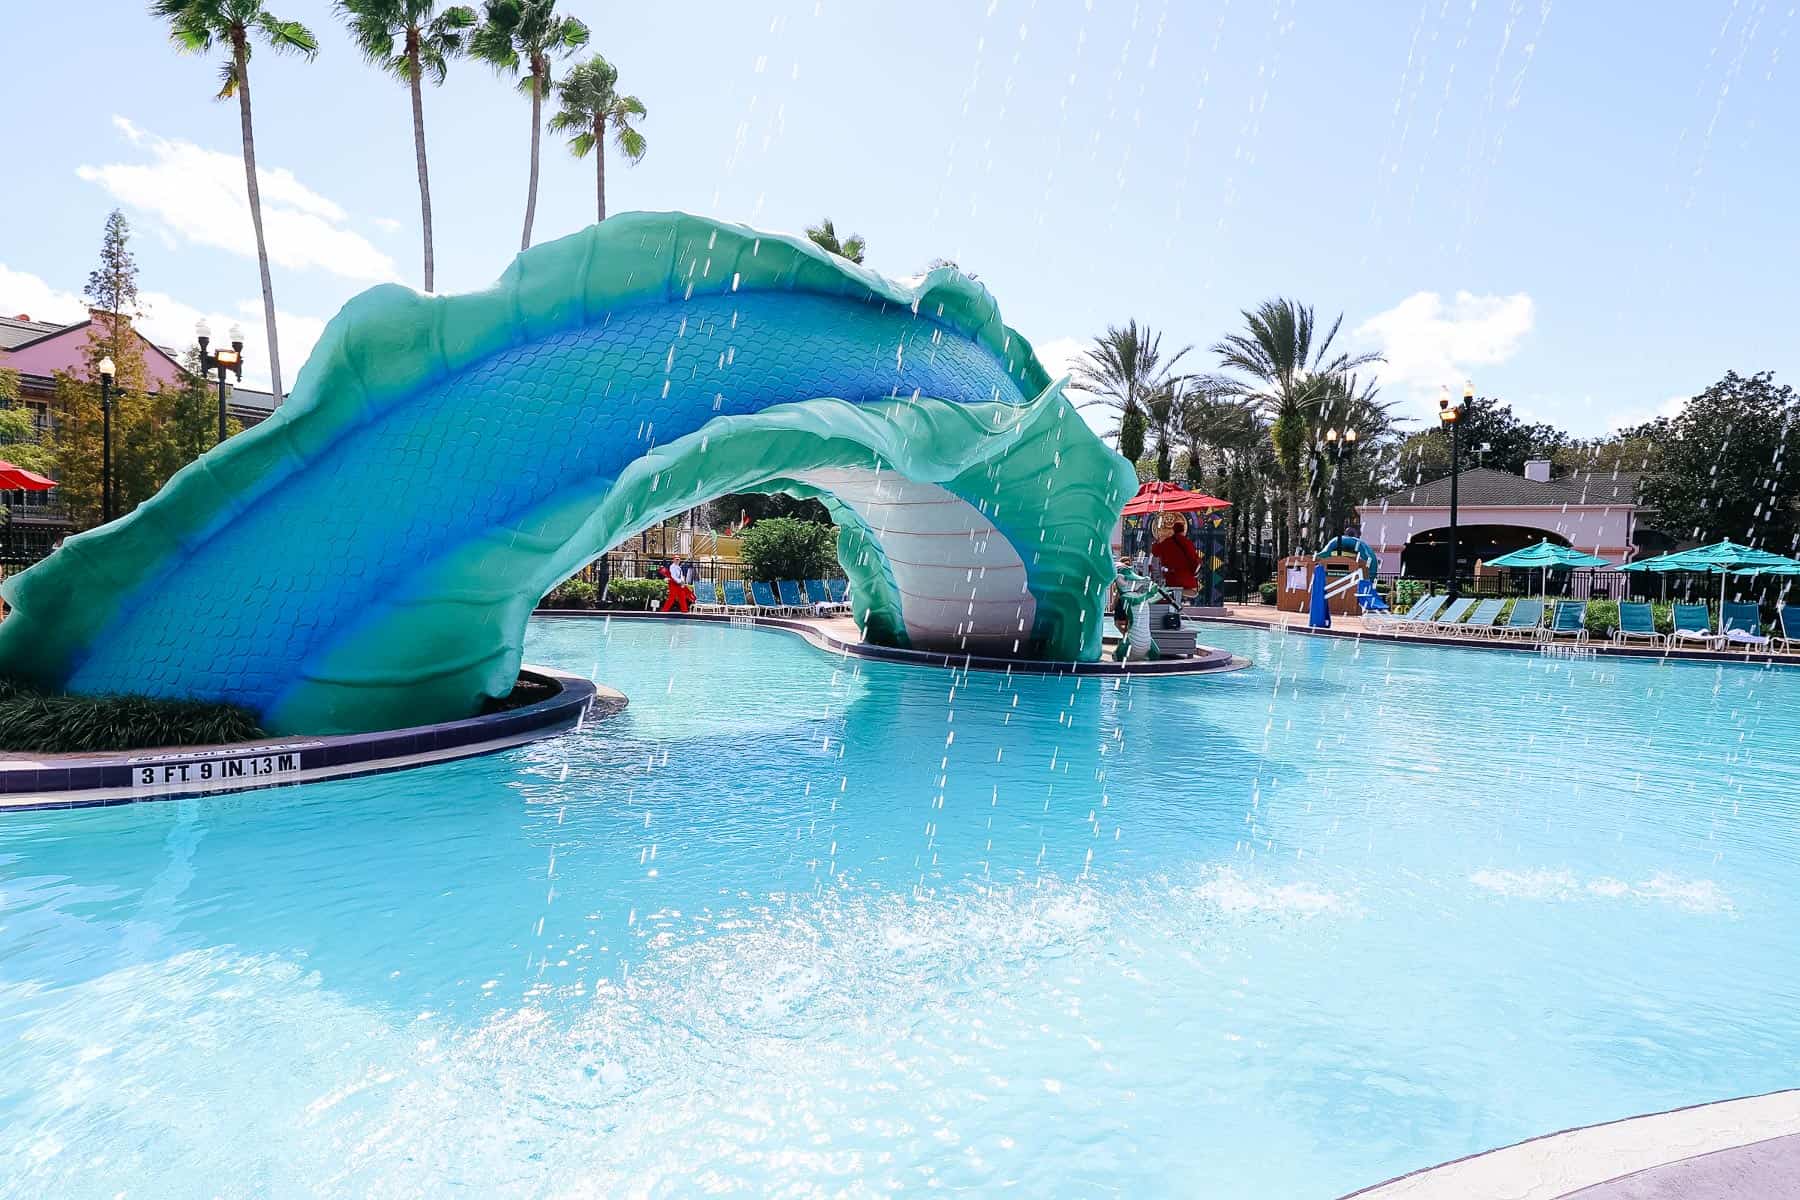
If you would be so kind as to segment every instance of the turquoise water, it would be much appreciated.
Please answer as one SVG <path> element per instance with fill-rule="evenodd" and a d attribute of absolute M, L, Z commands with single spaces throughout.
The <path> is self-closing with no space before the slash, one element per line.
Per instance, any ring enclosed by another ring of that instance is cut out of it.
<path fill-rule="evenodd" d="M 619 684 L 632 698 L 621 718 L 544 745 L 417 772 L 240 796 L 0 818 L 0 1193 L 23 1196 L 882 1194 L 938 1186 L 979 1194 L 1329 1197 L 1415 1167 L 1574 1124 L 1800 1084 L 1800 754 L 1800 676 L 1750 668 L 1597 661 L 1318 640 L 1208 625 L 1204 639 L 1253 658 L 1254 669 L 1202 679 L 1071 680 L 941 672 L 832 658 L 781 632 L 671 623 L 535 622 L 527 657 Z"/>

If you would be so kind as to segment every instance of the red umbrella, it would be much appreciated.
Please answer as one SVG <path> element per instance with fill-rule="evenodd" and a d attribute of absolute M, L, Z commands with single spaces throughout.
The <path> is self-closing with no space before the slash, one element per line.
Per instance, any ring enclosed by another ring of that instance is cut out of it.
<path fill-rule="evenodd" d="M 1172 483 L 1163 481 L 1152 481 L 1142 485 L 1136 495 L 1123 509 L 1122 515 L 1128 517 L 1164 512 L 1205 512 L 1231 506 L 1229 502 L 1212 496 L 1185 490 Z"/>
<path fill-rule="evenodd" d="M 45 491 L 58 486 L 57 481 L 32 471 L 17 466 L 0 459 L 0 491 L 24 490 L 29 491 Z"/>

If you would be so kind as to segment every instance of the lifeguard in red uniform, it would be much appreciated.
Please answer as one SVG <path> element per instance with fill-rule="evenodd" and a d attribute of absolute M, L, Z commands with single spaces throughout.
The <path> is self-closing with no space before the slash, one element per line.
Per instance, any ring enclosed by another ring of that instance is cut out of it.
<path fill-rule="evenodd" d="M 659 569 L 659 573 L 668 583 L 667 594 L 660 611 L 665 613 L 670 612 L 688 613 L 694 600 L 694 592 L 691 585 L 694 581 L 694 569 L 685 565 L 680 555 L 674 555 L 668 565 Z"/>

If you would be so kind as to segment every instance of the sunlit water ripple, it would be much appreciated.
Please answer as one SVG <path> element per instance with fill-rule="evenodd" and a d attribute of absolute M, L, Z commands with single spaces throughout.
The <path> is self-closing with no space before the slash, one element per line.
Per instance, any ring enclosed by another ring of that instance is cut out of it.
<path fill-rule="evenodd" d="M 951 674 L 831 658 L 778 631 L 587 621 L 534 624 L 528 657 L 619 684 L 632 700 L 622 718 L 544 745 L 436 769 L 220 799 L 5 817 L 0 833 L 0 1185 L 15 1196 L 422 1195 L 877 1194 L 937 1185 L 982 1193 L 1329 1197 L 1403 1170 L 1573 1124 L 1800 1083 L 1800 976 L 1791 954 L 1800 920 L 1800 677 L 1752 668 L 1588 661 L 1313 640 L 1208 626 L 1206 636 L 1259 664 L 1229 676 L 1124 682 Z"/>

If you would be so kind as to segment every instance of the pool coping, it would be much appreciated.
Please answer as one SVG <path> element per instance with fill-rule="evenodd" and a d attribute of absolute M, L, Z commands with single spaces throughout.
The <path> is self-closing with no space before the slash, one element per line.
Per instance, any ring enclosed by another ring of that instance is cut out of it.
<path fill-rule="evenodd" d="M 1398 1176 L 1344 1195 L 1340 1200 L 1437 1200 L 1441 1198 L 1504 1195 L 1513 1200 L 1554 1200 L 1582 1193 L 1597 1200 L 1607 1194 L 1607 1187 L 1667 1167 L 1746 1148 L 1800 1132 L 1800 1089 L 1786 1089 L 1733 1099 L 1703 1103 L 1557 1131 Z M 1715 1193 L 1689 1193 L 1695 1200 L 1737 1194 L 1723 1191 Z"/>
<path fill-rule="evenodd" d="M 1542 653 L 1550 645 L 1565 652 L 1576 649 L 1591 651 L 1595 657 L 1646 659 L 1690 663 L 1789 668 L 1800 667 L 1800 655 L 1783 655 L 1768 650 L 1735 652 L 1613 643 L 1609 640 L 1591 639 L 1586 642 L 1435 637 L 1406 633 L 1375 632 L 1365 629 L 1313 628 L 1302 619 L 1294 621 L 1265 621 L 1239 616 L 1214 615 L 1190 616 L 1192 621 L 1230 625 L 1236 627 L 1379 644 L 1395 643 L 1457 649 Z"/>
<path fill-rule="evenodd" d="M 0 812 L 95 807 L 229 793 L 391 772 L 491 753 L 560 734 L 592 720 L 609 718 L 626 707 L 625 695 L 576 675 L 539 666 L 526 666 L 520 676 L 558 687 L 556 695 L 518 708 L 458 720 L 384 731 L 344 735 L 280 737 L 201 747 L 150 749 L 102 754 L 0 755 Z"/>
<path fill-rule="evenodd" d="M 1250 660 L 1226 651 L 1201 647 L 1206 653 L 1184 658 L 1172 658 L 1118 663 L 1109 661 L 1077 662 L 1009 658 L 908 649 L 844 640 L 812 623 L 801 619 L 725 613 L 667 613 L 631 610 L 537 609 L 533 616 L 563 619 L 613 619 L 690 622 L 777 629 L 796 634 L 820 650 L 845 656 L 951 670 L 1040 675 L 1117 676 L 1138 675 L 1186 676 L 1216 674 L 1250 667 Z"/>

